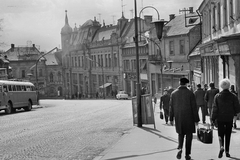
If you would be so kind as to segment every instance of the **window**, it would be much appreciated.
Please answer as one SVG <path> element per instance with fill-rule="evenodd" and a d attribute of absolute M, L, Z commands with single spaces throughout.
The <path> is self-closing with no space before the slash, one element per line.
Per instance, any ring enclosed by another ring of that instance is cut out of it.
<path fill-rule="evenodd" d="M 41 68 L 39 71 L 39 75 L 40 77 L 43 76 L 43 72 Z"/>
<path fill-rule="evenodd" d="M 22 78 L 25 78 L 25 70 L 22 70 Z"/>
<path fill-rule="evenodd" d="M 58 72 L 58 81 L 61 82 L 62 80 L 61 76 L 61 72 Z"/>
<path fill-rule="evenodd" d="M 235 1 L 236 3 L 235 7 L 236 6 L 235 8 L 236 12 L 236 17 L 234 18 L 238 19 L 240 16 L 240 1 L 238 0 Z"/>
<path fill-rule="evenodd" d="M 109 63 L 109 67 L 113 67 L 112 66 L 111 54 L 108 55 Z"/>
<path fill-rule="evenodd" d="M 218 29 L 221 30 L 221 6 L 219 2 L 217 7 L 218 9 L 217 8 L 218 15 L 217 13 L 218 23 Z"/>
<path fill-rule="evenodd" d="M 185 45 L 184 40 L 180 40 L 180 54 L 185 54 Z"/>
<path fill-rule="evenodd" d="M 118 65 L 117 59 L 117 55 L 118 54 L 114 53 L 114 67 L 117 67 Z"/>
<path fill-rule="evenodd" d="M 108 58 L 107 57 L 108 55 L 106 53 L 105 58 L 105 67 L 108 67 Z"/>
<path fill-rule="evenodd" d="M 212 23 L 213 21 L 212 26 L 215 33 L 216 30 L 216 8 L 214 4 L 212 12 L 213 14 L 212 18 L 213 16 Z"/>
<path fill-rule="evenodd" d="M 74 64 L 74 57 L 72 57 L 72 61 L 71 65 L 73 68 Z"/>
<path fill-rule="evenodd" d="M 223 12 L 224 22 L 224 26 L 227 26 L 228 24 L 228 19 L 227 6 L 227 0 L 224 0 L 223 5 Z"/>
<path fill-rule="evenodd" d="M 229 22 L 232 23 L 234 22 L 233 11 L 233 0 L 229 0 Z"/>
<path fill-rule="evenodd" d="M 169 42 L 169 47 L 170 55 L 174 55 L 174 42 L 172 41 Z"/>
<path fill-rule="evenodd" d="M 53 82 L 53 73 L 51 72 L 49 76 L 50 80 L 50 82 Z"/>
<path fill-rule="evenodd" d="M 81 67 L 81 57 L 79 55 L 78 60 L 78 67 Z"/>
<path fill-rule="evenodd" d="M 79 66 L 77 64 L 77 57 L 75 57 L 75 67 Z"/>

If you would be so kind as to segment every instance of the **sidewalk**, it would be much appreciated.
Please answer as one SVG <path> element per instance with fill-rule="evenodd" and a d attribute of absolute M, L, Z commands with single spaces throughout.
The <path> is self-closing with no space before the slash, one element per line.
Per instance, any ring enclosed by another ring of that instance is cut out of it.
<path fill-rule="evenodd" d="M 175 131 L 175 126 L 166 125 L 164 120 L 159 119 L 159 109 L 158 106 L 155 110 L 155 118 L 156 130 L 153 125 L 145 125 L 141 128 L 135 127 L 122 137 L 115 145 L 103 152 L 97 157 L 93 160 L 119 160 L 123 159 L 130 160 L 174 160 L 178 158 L 176 158 L 178 141 L 177 140 L 177 134 Z M 218 159 L 219 145 L 217 134 L 217 130 L 214 128 L 213 137 L 213 144 L 204 144 L 198 140 L 195 133 L 193 137 L 192 148 L 192 152 L 191 156 L 193 160 L 214 160 Z M 231 158 L 227 158 L 224 153 L 222 160 L 240 160 L 240 122 L 238 119 L 237 124 L 238 128 L 237 130 L 233 129 L 231 140 L 230 150 Z M 185 159 L 185 147 L 183 150 L 182 159 Z M 199 123 L 200 127 L 204 124 Z"/>

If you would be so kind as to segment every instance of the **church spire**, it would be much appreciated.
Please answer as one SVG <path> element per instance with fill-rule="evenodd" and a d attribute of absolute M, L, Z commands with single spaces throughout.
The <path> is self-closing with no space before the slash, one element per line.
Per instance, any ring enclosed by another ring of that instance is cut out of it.
<path fill-rule="evenodd" d="M 66 15 L 65 18 L 65 26 L 66 24 L 69 25 L 68 23 L 67 10 L 65 10 Z"/>

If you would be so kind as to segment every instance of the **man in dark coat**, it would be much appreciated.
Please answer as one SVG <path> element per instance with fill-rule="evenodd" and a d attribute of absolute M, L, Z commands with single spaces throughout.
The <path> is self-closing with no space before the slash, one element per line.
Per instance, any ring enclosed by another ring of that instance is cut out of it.
<path fill-rule="evenodd" d="M 213 130 L 214 127 L 214 124 L 211 118 L 212 111 L 213 101 L 216 94 L 219 93 L 219 89 L 215 88 L 215 86 L 213 82 L 212 82 L 208 85 L 210 86 L 210 90 L 209 88 L 206 93 L 204 98 L 207 103 L 208 111 L 211 124 Z"/>
<path fill-rule="evenodd" d="M 205 106 L 206 108 L 204 99 L 205 93 L 205 91 L 201 88 L 201 84 L 198 84 L 197 87 L 197 89 L 194 93 L 195 96 L 198 109 L 199 112 L 199 108 L 201 108 L 202 116 L 202 121 L 204 125 L 206 122 L 205 123 L 206 119 L 206 114 L 207 114 L 206 112 L 207 108 L 206 110 Z"/>
<path fill-rule="evenodd" d="M 165 95 L 161 96 L 160 101 L 160 110 L 162 110 L 163 108 L 164 112 L 164 116 L 166 124 L 168 123 L 169 113 L 169 109 L 170 95 L 168 94 L 168 90 L 164 89 L 164 94 Z"/>
<path fill-rule="evenodd" d="M 183 148 L 184 136 L 186 136 L 186 142 L 185 149 L 186 147 L 185 156 L 186 160 L 190 160 L 191 148 L 193 136 L 193 133 L 195 133 L 195 125 L 197 125 L 199 121 L 199 117 L 195 98 L 194 93 L 188 89 L 186 84 L 190 81 L 186 78 L 181 78 L 180 81 L 180 85 L 177 89 L 172 92 L 170 100 L 170 118 L 175 116 L 175 125 L 176 131 L 178 134 L 178 148 L 179 150 L 177 154 L 177 158 L 181 160 L 182 148 Z M 173 122 L 173 119 L 169 120 Z"/>

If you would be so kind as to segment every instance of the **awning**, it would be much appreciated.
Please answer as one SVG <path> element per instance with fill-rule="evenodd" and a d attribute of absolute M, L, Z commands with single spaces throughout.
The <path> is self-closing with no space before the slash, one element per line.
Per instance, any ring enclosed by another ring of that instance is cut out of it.
<path fill-rule="evenodd" d="M 106 83 L 103 85 L 99 86 L 99 88 L 105 88 L 113 84 L 111 83 Z"/>

